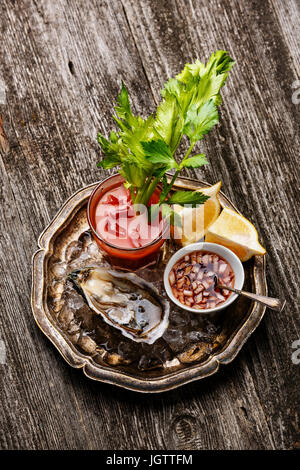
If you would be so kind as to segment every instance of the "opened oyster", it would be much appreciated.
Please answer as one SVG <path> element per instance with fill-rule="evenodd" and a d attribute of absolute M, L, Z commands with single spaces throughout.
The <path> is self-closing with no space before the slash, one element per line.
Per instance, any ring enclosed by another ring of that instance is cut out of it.
<path fill-rule="evenodd" d="M 92 310 L 97 314 L 101 315 L 104 321 L 121 331 L 123 335 L 137 342 L 146 342 L 150 344 L 154 343 L 158 338 L 162 336 L 168 325 L 169 309 L 169 303 L 160 296 L 154 286 L 132 273 L 124 273 L 97 267 L 87 267 L 72 272 L 68 277 L 83 296 Z"/>

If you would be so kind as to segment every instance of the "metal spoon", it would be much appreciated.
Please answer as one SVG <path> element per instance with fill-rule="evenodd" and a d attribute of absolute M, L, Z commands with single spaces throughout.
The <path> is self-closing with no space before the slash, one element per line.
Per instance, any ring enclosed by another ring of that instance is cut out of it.
<path fill-rule="evenodd" d="M 273 310 L 280 312 L 284 309 L 287 300 L 283 300 L 260 295 L 229 287 L 224 285 L 218 284 L 218 278 L 215 274 L 215 286 L 221 289 L 225 289 L 248 298 L 255 301 L 260 303 Z"/>

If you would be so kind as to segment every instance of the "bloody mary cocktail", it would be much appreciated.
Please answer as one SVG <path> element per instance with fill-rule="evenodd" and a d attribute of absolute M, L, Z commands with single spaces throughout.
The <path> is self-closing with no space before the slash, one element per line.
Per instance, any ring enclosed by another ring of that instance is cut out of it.
<path fill-rule="evenodd" d="M 137 208 L 133 206 L 130 193 L 124 186 L 124 178 L 118 174 L 108 178 L 98 185 L 91 196 L 88 205 L 87 216 L 92 233 L 98 244 L 109 256 L 111 263 L 116 267 L 129 270 L 134 270 L 148 265 L 153 263 L 157 260 L 160 248 L 165 240 L 167 232 L 166 224 L 158 217 L 149 224 L 147 208 L 142 206 Z M 153 194 L 149 204 L 153 204 L 159 201 L 160 188 L 158 188 Z"/>
<path fill-rule="evenodd" d="M 149 214 L 162 218 L 166 223 L 167 231 L 169 226 L 181 225 L 181 216 L 176 212 L 175 205 L 195 207 L 204 203 L 210 197 L 197 190 L 172 190 L 179 173 L 185 168 L 198 168 L 208 163 L 204 154 L 191 155 L 195 146 L 218 122 L 218 112 L 217 107 L 221 102 L 220 90 L 235 62 L 226 51 L 218 50 L 212 54 L 208 62 L 204 64 L 197 60 L 192 64 L 186 64 L 182 72 L 166 82 L 161 94 L 162 100 L 155 113 L 145 118 L 140 115 L 135 115 L 131 106 L 128 90 L 123 82 L 112 115 L 118 129 L 112 129 L 107 136 L 98 131 L 97 140 L 101 147 L 104 157 L 96 165 L 106 170 L 118 169 L 120 177 L 115 176 L 102 183 L 94 192 L 89 203 L 88 216 L 90 225 L 97 242 L 110 256 L 113 263 L 131 270 L 154 261 L 158 251 L 164 240 L 163 228 L 147 222 L 146 212 L 132 211 L 132 205 L 143 204 Z M 190 140 L 188 148 L 183 157 L 181 153 L 186 140 Z M 155 206 L 148 210 L 152 200 Z M 128 192 L 120 185 L 124 182 Z"/>

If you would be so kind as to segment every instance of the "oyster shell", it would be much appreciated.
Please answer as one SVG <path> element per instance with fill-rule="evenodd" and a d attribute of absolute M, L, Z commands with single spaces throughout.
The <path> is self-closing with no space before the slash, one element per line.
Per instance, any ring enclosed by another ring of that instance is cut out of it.
<path fill-rule="evenodd" d="M 150 344 L 154 343 L 158 338 L 162 336 L 168 325 L 169 309 L 169 303 L 158 294 L 158 292 L 154 286 L 132 273 L 125 273 L 97 267 L 86 267 L 69 273 L 68 279 L 72 281 L 75 287 L 84 298 L 91 309 L 102 317 L 105 322 L 121 331 L 123 335 L 137 342 L 146 342 Z"/>

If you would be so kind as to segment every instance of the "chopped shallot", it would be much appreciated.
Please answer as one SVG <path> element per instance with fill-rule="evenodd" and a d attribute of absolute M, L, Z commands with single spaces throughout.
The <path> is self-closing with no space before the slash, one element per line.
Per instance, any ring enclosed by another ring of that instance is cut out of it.
<path fill-rule="evenodd" d="M 201 310 L 214 308 L 225 302 L 232 293 L 226 289 L 220 290 L 216 285 L 216 278 L 224 285 L 230 287 L 234 285 L 234 273 L 229 263 L 218 255 L 211 253 L 198 251 L 186 255 L 175 264 L 169 274 L 169 280 L 174 297 L 181 303 L 193 309 Z"/>

